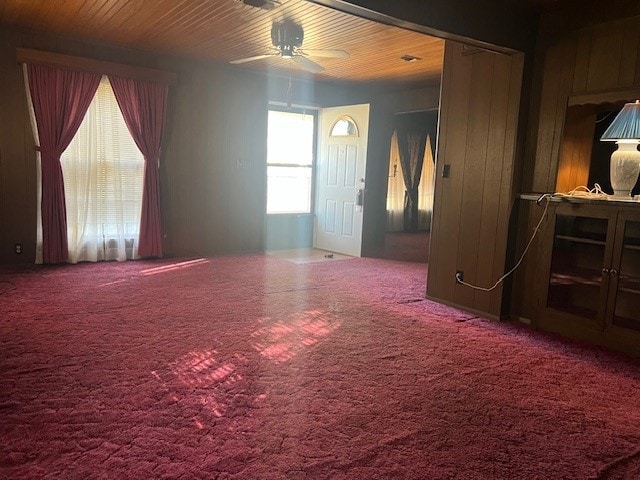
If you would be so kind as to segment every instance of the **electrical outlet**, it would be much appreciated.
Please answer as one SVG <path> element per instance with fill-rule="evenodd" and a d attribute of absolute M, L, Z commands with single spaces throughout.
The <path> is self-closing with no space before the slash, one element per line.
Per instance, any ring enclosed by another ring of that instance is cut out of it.
<path fill-rule="evenodd" d="M 456 281 L 456 283 L 462 283 L 464 280 L 464 272 L 461 270 L 457 270 L 455 275 Z"/>
<path fill-rule="evenodd" d="M 450 178 L 451 169 L 451 165 L 450 164 L 446 164 L 443 166 L 442 177 L 445 178 Z"/>
<path fill-rule="evenodd" d="M 17 254 L 21 254 L 22 252 L 22 245 L 20 244 L 15 244 L 15 253 Z"/>

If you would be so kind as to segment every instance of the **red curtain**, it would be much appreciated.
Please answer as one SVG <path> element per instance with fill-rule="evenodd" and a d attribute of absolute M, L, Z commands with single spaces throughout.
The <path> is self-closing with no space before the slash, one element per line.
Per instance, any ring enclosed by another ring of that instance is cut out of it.
<path fill-rule="evenodd" d="M 40 145 L 42 173 L 42 199 L 41 203 L 43 238 L 43 263 L 65 262 L 68 258 L 66 211 L 63 178 L 60 162 L 60 157 L 75 135 L 97 90 L 102 75 L 71 71 L 39 65 L 27 65 L 29 88 L 33 105 Z"/>
<path fill-rule="evenodd" d="M 145 169 L 138 253 L 142 256 L 162 257 L 161 220 L 159 186 L 159 163 L 161 151 L 161 146 L 166 114 L 168 91 L 168 85 L 159 83 L 134 80 L 116 77 L 109 77 L 116 98 L 123 115 L 126 124 L 133 138 L 145 159 Z"/>

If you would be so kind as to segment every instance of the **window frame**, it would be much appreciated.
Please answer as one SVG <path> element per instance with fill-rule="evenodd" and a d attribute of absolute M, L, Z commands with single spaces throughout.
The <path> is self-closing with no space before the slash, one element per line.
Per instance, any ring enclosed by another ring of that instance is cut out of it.
<path fill-rule="evenodd" d="M 279 215 L 286 216 L 291 216 L 312 215 L 315 210 L 316 180 L 317 158 L 318 136 L 318 109 L 314 107 L 305 107 L 297 106 L 289 107 L 269 102 L 267 116 L 270 111 L 289 113 L 293 113 L 303 115 L 309 115 L 313 117 L 313 133 L 311 165 L 304 165 L 284 163 L 269 163 L 268 158 L 268 151 L 265 160 L 265 214 L 269 216 L 275 216 Z M 269 182 L 268 167 L 307 168 L 311 168 L 311 178 L 309 212 L 277 212 L 271 213 L 267 212 Z M 267 121 L 267 130 L 268 128 L 268 119 Z M 267 140 L 268 138 L 268 130 L 267 132 Z"/>

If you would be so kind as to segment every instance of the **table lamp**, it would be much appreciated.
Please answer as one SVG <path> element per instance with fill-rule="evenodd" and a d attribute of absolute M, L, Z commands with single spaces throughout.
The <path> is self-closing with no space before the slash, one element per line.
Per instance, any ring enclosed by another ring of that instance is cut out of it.
<path fill-rule="evenodd" d="M 622 109 L 601 137 L 601 141 L 615 141 L 618 147 L 611 156 L 610 169 L 610 178 L 614 193 L 614 197 L 629 198 L 640 173 L 640 151 L 636 148 L 640 142 L 640 99 L 633 103 L 626 103 Z"/>

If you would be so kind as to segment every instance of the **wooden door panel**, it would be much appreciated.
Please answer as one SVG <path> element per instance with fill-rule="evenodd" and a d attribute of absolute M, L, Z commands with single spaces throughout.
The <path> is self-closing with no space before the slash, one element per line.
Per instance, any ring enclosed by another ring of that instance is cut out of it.
<path fill-rule="evenodd" d="M 504 273 L 509 219 L 514 201 L 514 168 L 523 64 L 523 54 L 506 55 L 479 50 L 471 54 L 464 52 L 461 44 L 447 41 L 445 53 L 441 110 L 436 166 L 435 198 L 427 294 L 431 298 L 498 317 L 501 312 L 502 286 L 491 292 L 478 291 L 456 283 L 455 272 L 462 269 L 466 282 L 488 287 Z M 444 165 L 449 165 L 450 177 L 444 178 L 441 174 Z"/>

